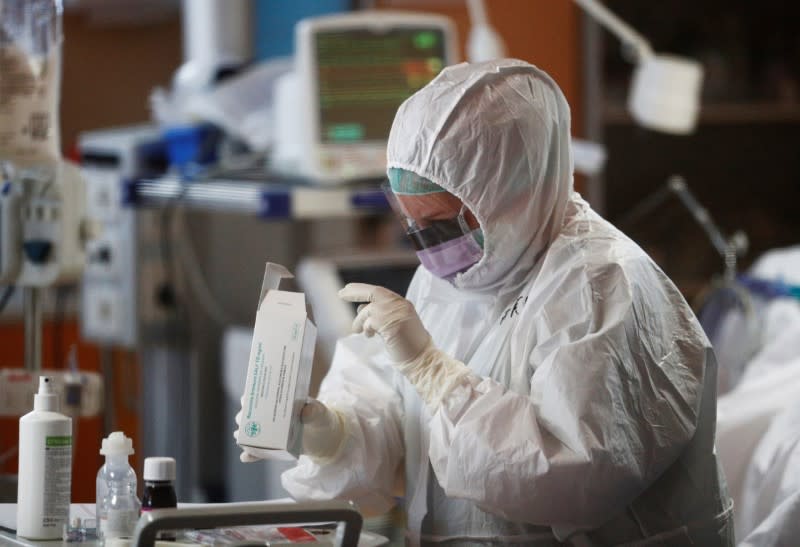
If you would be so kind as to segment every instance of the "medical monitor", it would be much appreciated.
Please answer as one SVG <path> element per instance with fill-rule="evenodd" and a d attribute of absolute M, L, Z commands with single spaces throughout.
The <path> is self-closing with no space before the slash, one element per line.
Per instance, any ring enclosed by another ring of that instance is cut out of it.
<path fill-rule="evenodd" d="M 300 22 L 296 29 L 296 76 L 304 115 L 300 116 L 302 145 L 297 150 L 302 173 L 323 182 L 384 176 L 385 172 L 386 143 L 395 113 L 402 102 L 433 79 L 443 68 L 456 60 L 455 33 L 454 26 L 448 18 L 435 15 L 381 11 L 371 11 L 312 18 Z"/>

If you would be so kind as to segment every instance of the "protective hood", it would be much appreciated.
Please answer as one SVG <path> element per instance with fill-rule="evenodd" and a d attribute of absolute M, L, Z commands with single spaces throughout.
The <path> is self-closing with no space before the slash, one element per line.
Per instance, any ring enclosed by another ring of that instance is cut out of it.
<path fill-rule="evenodd" d="M 713 449 L 716 412 L 716 362 L 708 340 L 677 288 L 637 245 L 602 218 L 572 191 L 568 107 L 554 83 L 541 71 L 517 60 L 451 67 L 400 107 L 390 136 L 388 164 L 423 176 L 460 198 L 475 214 L 485 234 L 484 258 L 449 283 L 420 267 L 406 294 L 435 347 L 440 365 L 419 368 L 432 377 L 455 360 L 469 368 L 440 383 L 439 403 L 429 404 L 419 388 L 394 364 L 381 340 L 354 335 L 339 342 L 330 371 L 320 387 L 320 399 L 345 417 L 347 437 L 337 460 L 320 464 L 302 456 L 297 467 L 283 474 L 283 486 L 298 499 L 350 499 L 381 512 L 395 501 L 394 479 L 403 467 L 409 544 L 552 545 L 568 539 L 574 545 L 732 545 L 732 512 Z"/>
<path fill-rule="evenodd" d="M 434 182 L 461 199 L 479 219 L 485 238 L 483 259 L 456 278 L 453 285 L 464 290 L 497 294 L 513 292 L 527 282 L 537 260 L 559 232 L 573 185 L 570 143 L 570 114 L 567 102 L 559 88 L 546 73 L 525 62 L 508 59 L 476 64 L 464 63 L 446 68 L 431 82 L 403 103 L 396 114 L 388 142 L 387 165 L 411 171 Z"/>

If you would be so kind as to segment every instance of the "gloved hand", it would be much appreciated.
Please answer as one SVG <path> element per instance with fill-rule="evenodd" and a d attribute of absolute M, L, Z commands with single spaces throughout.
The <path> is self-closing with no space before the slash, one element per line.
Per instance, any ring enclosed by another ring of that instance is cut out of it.
<path fill-rule="evenodd" d="M 304 425 L 302 442 L 303 446 L 303 452 L 317 462 L 335 458 L 344 442 L 345 436 L 345 424 L 343 416 L 336 409 L 332 409 L 316 399 L 308 398 L 300 416 Z"/>
<path fill-rule="evenodd" d="M 304 426 L 302 442 L 304 454 L 319 462 L 334 458 L 338 454 L 345 437 L 344 420 L 339 412 L 331 409 L 316 399 L 308 398 L 301 414 L 301 420 Z M 270 451 L 243 446 L 240 460 L 245 463 L 253 462 L 270 457 Z M 242 410 L 234 417 L 238 428 L 233 432 L 234 439 L 238 440 L 238 431 L 241 424 Z M 244 398 L 240 400 L 243 407 Z"/>
<path fill-rule="evenodd" d="M 353 332 L 362 332 L 369 337 L 377 333 L 383 340 L 389 355 L 399 369 L 415 387 L 425 402 L 433 409 L 461 382 L 476 378 L 467 366 L 443 353 L 434 346 L 430 335 L 424 327 L 411 302 L 399 295 L 382 287 L 359 283 L 350 283 L 339 291 L 339 297 L 350 302 L 363 302 L 353 323 Z"/>
<path fill-rule="evenodd" d="M 362 332 L 370 338 L 376 333 L 380 335 L 392 360 L 399 364 L 416 359 L 431 342 L 431 338 L 418 316 L 411 302 L 399 295 L 382 287 L 360 283 L 350 283 L 338 292 L 339 297 L 347 301 L 365 303 L 358 307 L 358 313 L 353 323 L 353 332 Z"/>

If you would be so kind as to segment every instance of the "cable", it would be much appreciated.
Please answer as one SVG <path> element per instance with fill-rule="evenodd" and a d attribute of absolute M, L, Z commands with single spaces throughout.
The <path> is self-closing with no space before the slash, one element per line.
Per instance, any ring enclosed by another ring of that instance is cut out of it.
<path fill-rule="evenodd" d="M 198 298 L 199 302 L 208 316 L 222 327 L 235 323 L 232 317 L 215 297 L 203 273 L 192 242 L 191 237 L 186 228 L 185 217 L 182 210 L 178 214 L 176 239 L 180 239 L 184 243 L 177 246 L 178 256 L 182 263 L 190 288 Z"/>
<path fill-rule="evenodd" d="M 12 286 L 7 286 L 5 290 L 0 298 L 0 313 L 2 313 L 8 304 L 15 291 L 15 286 L 11 285 Z"/>
<path fill-rule="evenodd" d="M 164 271 L 164 280 L 158 291 L 159 302 L 162 306 L 170 308 L 174 314 L 173 319 L 176 325 L 174 338 L 167 336 L 166 347 L 171 345 L 169 341 L 172 338 L 176 341 L 175 347 L 179 350 L 179 342 L 184 342 L 187 347 L 191 347 L 191 316 L 187 307 L 180 297 L 178 287 L 175 263 L 174 243 L 172 229 L 174 214 L 186 193 L 185 183 L 178 194 L 165 205 L 160 221 L 161 237 L 160 246 L 161 258 Z M 181 329 L 181 325 L 185 325 L 186 329 Z"/>
<path fill-rule="evenodd" d="M 105 411 L 103 418 L 103 436 L 105 437 L 115 430 L 117 419 L 115 408 L 116 400 L 115 377 L 113 363 L 113 354 L 111 349 L 107 346 L 101 346 L 99 352 L 103 386 L 103 392 Z"/>
<path fill-rule="evenodd" d="M 664 202 L 673 195 L 672 189 L 666 185 L 659 188 L 651 194 L 647 195 L 644 199 L 637 203 L 625 214 L 614 223 L 619 228 L 625 232 L 651 213 Z"/>
<path fill-rule="evenodd" d="M 668 179 L 666 184 L 637 204 L 615 224 L 620 228 L 624 230 L 642 219 L 663 203 L 668 198 L 675 195 L 694 220 L 704 232 L 708 240 L 721 257 L 725 267 L 725 278 L 732 281 L 735 277 L 736 273 L 737 258 L 746 252 L 748 245 L 747 235 L 740 231 L 735 232 L 730 238 L 726 238 L 711 217 L 709 212 L 701 205 L 689 190 L 685 181 L 682 177 L 675 175 Z"/>
<path fill-rule="evenodd" d="M 16 454 L 18 450 L 18 445 L 14 445 L 1 454 L 0 452 L 0 465 L 2 465 L 12 458 Z"/>
<path fill-rule="evenodd" d="M 174 286 L 173 257 L 170 224 L 171 226 L 171 216 L 175 209 L 175 202 L 180 200 L 186 188 L 182 188 L 180 193 L 168 203 L 165 206 L 160 217 L 160 227 L 161 237 L 159 246 L 162 264 L 164 271 L 164 280 L 159 290 L 159 303 L 163 306 L 176 306 L 176 292 Z"/>

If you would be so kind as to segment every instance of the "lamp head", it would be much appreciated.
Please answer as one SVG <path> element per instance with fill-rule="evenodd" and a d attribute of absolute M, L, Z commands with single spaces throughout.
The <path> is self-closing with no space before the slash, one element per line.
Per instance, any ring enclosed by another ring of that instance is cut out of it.
<path fill-rule="evenodd" d="M 696 125 L 699 108 L 703 69 L 699 63 L 686 58 L 667 55 L 652 55 L 640 58 L 634 73 L 628 99 L 628 108 L 635 121 L 642 126 L 658 131 L 680 135 L 691 133 Z"/>
<path fill-rule="evenodd" d="M 503 58 L 506 56 L 506 48 L 501 36 L 488 24 L 477 24 L 472 26 L 466 43 L 467 57 L 469 62 L 479 62 Z"/>

